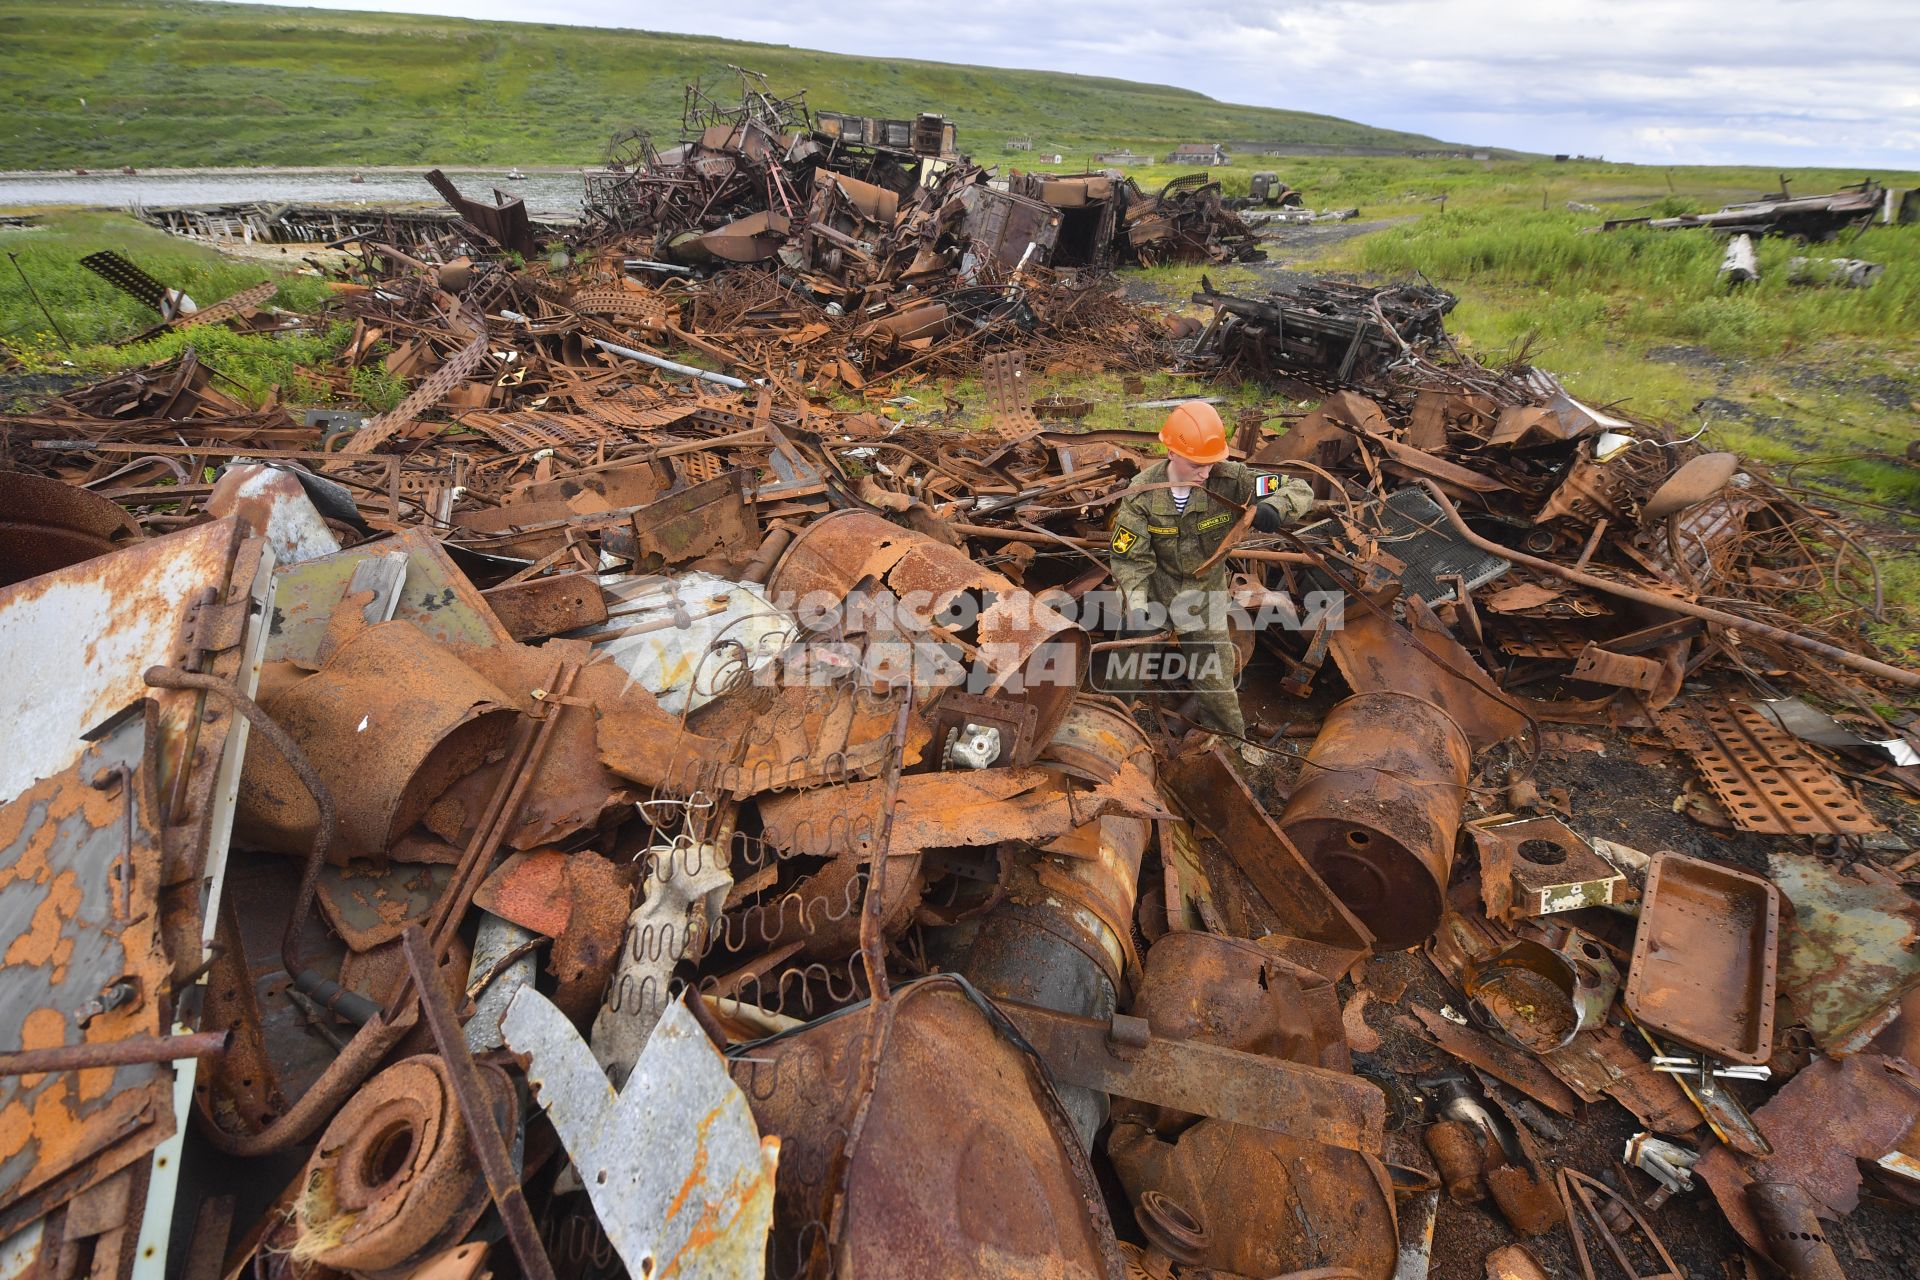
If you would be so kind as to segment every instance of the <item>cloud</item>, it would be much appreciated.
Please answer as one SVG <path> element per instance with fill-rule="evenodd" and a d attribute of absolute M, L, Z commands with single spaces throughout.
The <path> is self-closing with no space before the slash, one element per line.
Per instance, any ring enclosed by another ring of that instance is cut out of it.
<path fill-rule="evenodd" d="M 1043 6 L 1027 0 L 867 0 L 856 22 L 836 21 L 833 10 L 756 0 L 735 0 L 724 7 L 658 6 L 639 11 L 611 0 L 572 0 L 534 13 L 501 0 L 348 0 L 324 7 L 646 28 L 778 43 L 855 54 L 1059 70 L 1176 85 L 1226 101 L 1313 111 L 1468 143 L 1662 163 L 1781 163 L 1920 168 L 1920 137 L 1909 123 L 1920 106 L 1920 5 L 1911 0 L 1605 0 L 1059 0 Z"/>

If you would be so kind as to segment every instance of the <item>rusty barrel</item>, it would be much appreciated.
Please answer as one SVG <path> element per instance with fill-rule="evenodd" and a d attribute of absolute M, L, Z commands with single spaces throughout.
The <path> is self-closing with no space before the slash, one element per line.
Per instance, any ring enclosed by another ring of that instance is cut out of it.
<path fill-rule="evenodd" d="M 1279 821 L 1284 831 L 1342 902 L 1373 932 L 1382 950 L 1412 948 L 1430 935 L 1440 918 L 1471 765 L 1471 747 L 1461 727 L 1436 704 L 1406 693 L 1380 691 L 1353 695 L 1330 710 L 1307 756 L 1298 783 Z"/>

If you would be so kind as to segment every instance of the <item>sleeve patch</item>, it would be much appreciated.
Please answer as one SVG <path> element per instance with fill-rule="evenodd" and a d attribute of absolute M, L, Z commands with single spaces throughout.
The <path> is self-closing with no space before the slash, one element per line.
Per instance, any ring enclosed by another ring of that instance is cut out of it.
<path fill-rule="evenodd" d="M 1275 473 L 1261 473 L 1255 476 L 1254 496 L 1258 499 L 1270 497 L 1279 492 L 1283 478 Z"/>
<path fill-rule="evenodd" d="M 1111 545 L 1114 552 L 1120 555 L 1129 555 L 1138 542 L 1138 537 L 1133 531 L 1125 527 L 1117 527 L 1114 531 Z"/>

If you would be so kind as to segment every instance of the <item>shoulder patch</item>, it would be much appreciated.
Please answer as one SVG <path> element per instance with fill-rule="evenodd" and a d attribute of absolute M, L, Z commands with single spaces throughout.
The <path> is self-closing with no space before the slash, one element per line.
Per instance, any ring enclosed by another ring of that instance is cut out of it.
<path fill-rule="evenodd" d="M 1115 554 L 1128 555 L 1138 543 L 1138 538 L 1130 529 L 1123 527 L 1117 527 L 1114 531 L 1111 546 Z"/>
<path fill-rule="evenodd" d="M 1259 498 L 1267 498 L 1280 491 L 1281 477 L 1275 473 L 1260 473 L 1255 476 L 1254 497 Z"/>

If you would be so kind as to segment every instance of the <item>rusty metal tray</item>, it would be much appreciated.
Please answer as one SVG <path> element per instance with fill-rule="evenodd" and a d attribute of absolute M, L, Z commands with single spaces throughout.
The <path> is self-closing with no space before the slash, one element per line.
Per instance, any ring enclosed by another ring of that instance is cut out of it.
<path fill-rule="evenodd" d="M 1772 1052 L 1781 893 L 1777 886 L 1760 876 L 1671 852 L 1655 854 L 1648 876 L 1625 997 L 1626 1008 L 1641 1024 L 1728 1062 L 1748 1064 L 1766 1063 Z"/>

